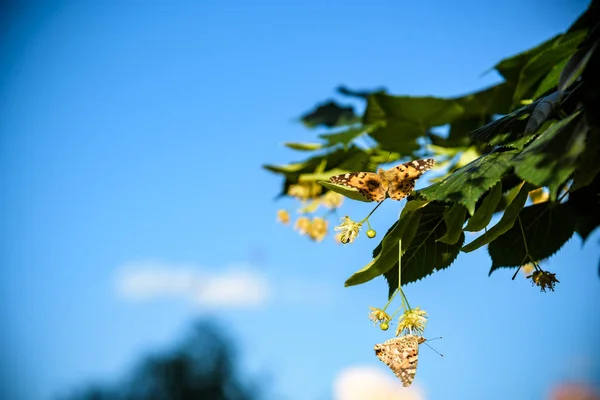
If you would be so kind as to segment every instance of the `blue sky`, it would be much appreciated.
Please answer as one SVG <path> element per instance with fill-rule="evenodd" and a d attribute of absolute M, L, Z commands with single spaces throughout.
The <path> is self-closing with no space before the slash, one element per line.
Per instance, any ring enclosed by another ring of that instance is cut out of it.
<path fill-rule="evenodd" d="M 332 388 L 342 372 L 353 366 L 370 367 L 394 377 L 374 356 L 372 345 L 390 337 L 367 322 L 368 306 L 384 306 L 387 291 L 383 278 L 358 287 L 343 288 L 344 279 L 367 263 L 375 242 L 362 237 L 352 246 L 336 246 L 330 238 L 316 245 L 274 221 L 276 209 L 298 207 L 291 201 L 274 202 L 281 179 L 259 168 L 262 163 L 284 163 L 304 157 L 280 145 L 288 141 L 312 141 L 316 136 L 293 119 L 329 96 L 340 83 L 359 90 L 384 86 L 393 94 L 456 96 L 500 81 L 494 72 L 484 75 L 497 61 L 535 45 L 566 29 L 588 3 L 580 0 L 479 2 L 317 1 L 296 2 L 90 2 L 30 3 L 4 15 L 0 43 L 0 204 L 1 220 L 0 320 L 2 324 L 0 398 L 46 400 L 92 380 L 110 381 L 123 375 L 145 353 L 172 347 L 197 316 L 218 320 L 240 348 L 243 372 L 271 376 L 272 399 L 332 399 Z M 442 358 L 423 347 L 415 385 L 425 399 L 487 398 L 544 398 L 554 384 L 571 379 L 600 384 L 598 243 L 600 234 L 596 231 L 583 247 L 577 236 L 544 265 L 562 281 L 554 293 L 542 294 L 523 278 L 511 281 L 512 271 L 501 271 L 488 278 L 490 262 L 485 250 L 462 255 L 453 267 L 406 288 L 411 304 L 427 309 L 430 317 L 426 335 L 445 337 L 433 345 L 446 356 Z M 250 274 L 255 297 L 222 302 L 219 283 L 239 273 Z M 389 202 L 371 220 L 381 233 L 397 215 L 402 204 Z M 212 283 L 215 295 L 196 299 L 185 282 Z M 360 217 L 370 211 L 370 205 L 346 203 L 343 212 Z M 152 287 L 152 277 L 174 271 L 168 287 Z M 149 283 L 134 273 L 150 273 Z M 129 285 L 122 278 L 133 271 Z"/>

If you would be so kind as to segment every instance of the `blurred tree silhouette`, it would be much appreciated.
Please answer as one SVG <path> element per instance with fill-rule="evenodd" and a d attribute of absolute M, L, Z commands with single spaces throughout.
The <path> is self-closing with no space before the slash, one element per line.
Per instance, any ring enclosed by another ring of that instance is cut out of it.
<path fill-rule="evenodd" d="M 201 321 L 194 325 L 191 335 L 171 352 L 147 356 L 128 378 L 117 384 L 104 386 L 93 384 L 82 391 L 62 398 L 68 400 L 183 400 L 189 399 L 222 400 L 252 400 L 260 398 L 258 386 L 242 383 L 234 364 L 235 354 L 230 341 L 222 335 L 214 325 Z"/>

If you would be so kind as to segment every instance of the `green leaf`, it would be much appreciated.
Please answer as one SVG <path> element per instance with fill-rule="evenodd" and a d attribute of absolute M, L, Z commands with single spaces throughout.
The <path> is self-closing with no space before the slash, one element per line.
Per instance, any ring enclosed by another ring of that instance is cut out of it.
<path fill-rule="evenodd" d="M 481 204 L 477 209 L 474 214 L 469 220 L 464 230 L 469 231 L 476 232 L 481 230 L 489 224 L 494 213 L 502 197 L 502 182 L 497 182 L 484 198 Z"/>
<path fill-rule="evenodd" d="M 421 279 L 434 272 L 449 267 L 457 256 L 464 241 L 464 232 L 460 235 L 459 240 L 452 245 L 436 241 L 446 234 L 446 226 L 443 222 L 446 209 L 443 205 L 431 203 L 420 210 L 422 215 L 413 240 L 402 256 L 402 285 Z M 387 271 L 384 275 L 388 283 L 390 297 L 398 286 L 398 261 L 397 256 L 394 265 L 388 266 Z"/>
<path fill-rule="evenodd" d="M 384 149 L 398 152 L 405 156 L 411 154 L 420 148 L 417 139 L 425 135 L 429 128 L 446 124 L 460 117 L 463 113 L 463 109 L 457 101 L 432 97 L 391 96 L 383 93 L 369 95 L 367 107 L 363 120 L 363 124 L 373 124 L 377 126 L 369 135 L 379 142 Z"/>
<path fill-rule="evenodd" d="M 302 151 L 312 151 L 320 149 L 324 146 L 323 145 L 319 143 L 300 143 L 288 142 L 283 144 L 285 145 L 285 146 L 292 149 Z"/>
<path fill-rule="evenodd" d="M 302 174 L 313 173 L 325 160 L 327 168 L 331 169 L 336 168 L 348 171 L 358 170 L 363 164 L 367 163 L 369 156 L 365 151 L 355 146 L 351 146 L 348 150 L 340 149 L 324 154 L 312 157 L 304 161 L 285 165 L 263 165 L 264 168 L 272 172 L 286 175 L 296 177 Z"/>
<path fill-rule="evenodd" d="M 600 154 L 600 132 L 588 128 L 588 134 L 586 139 L 585 148 L 579 159 L 574 176 L 573 183 L 569 190 L 572 192 L 589 185 L 600 172 L 600 162 L 598 162 L 598 154 Z"/>
<path fill-rule="evenodd" d="M 325 181 L 318 181 L 318 183 L 326 188 L 335 192 L 343 195 L 351 199 L 364 202 L 368 202 L 371 200 L 368 200 L 357 190 L 348 186 L 340 185 Z"/>
<path fill-rule="evenodd" d="M 365 127 L 360 127 L 358 128 L 351 128 L 347 130 L 340 132 L 335 133 L 323 134 L 319 135 L 319 137 L 326 140 L 326 147 L 334 146 L 341 143 L 345 146 L 351 143 L 352 141 L 365 133 Z"/>
<path fill-rule="evenodd" d="M 499 114 L 505 114 L 509 112 L 512 102 L 512 94 L 514 88 L 506 83 L 502 83 L 483 90 L 478 92 L 454 99 L 464 110 L 463 115 L 451 122 L 448 136 L 444 138 L 430 131 L 426 133 L 434 145 L 446 147 L 468 147 L 471 143 L 469 134 L 473 131 L 490 122 L 493 116 Z"/>
<path fill-rule="evenodd" d="M 404 251 L 409 247 L 416 233 L 414 228 L 419 226 L 421 215 L 420 210 L 430 202 L 424 201 L 409 201 L 404 208 L 399 219 L 388 231 L 378 246 L 375 248 L 372 261 L 345 281 L 345 286 L 351 286 L 361 284 L 383 274 L 395 265 L 397 265 L 399 254 L 399 241 L 402 240 L 402 247 Z"/>
<path fill-rule="evenodd" d="M 584 242 L 589 236 L 600 224 L 600 175 L 596 175 L 595 179 L 588 185 L 581 188 L 570 193 L 568 202 L 566 203 L 571 209 L 575 217 L 575 230 Z"/>
<path fill-rule="evenodd" d="M 514 158 L 515 172 L 521 178 L 537 186 L 544 186 L 550 188 L 551 198 L 555 198 L 558 189 L 569 177 L 574 171 L 578 158 L 585 148 L 585 141 L 586 133 L 585 124 L 580 124 L 582 114 L 577 112 L 551 126 L 546 130 L 522 152 Z"/>
<path fill-rule="evenodd" d="M 445 213 L 443 218 L 446 225 L 446 233 L 440 238 L 436 240 L 436 241 L 452 245 L 457 243 L 462 233 L 462 228 L 465 221 L 467 211 L 465 207 L 455 202 L 451 209 Z"/>
<path fill-rule="evenodd" d="M 519 214 L 520 222 L 515 223 L 512 228 L 490 243 L 488 250 L 492 260 L 492 266 L 490 273 L 499 268 L 520 266 L 529 261 L 526 249 L 533 260 L 538 261 L 546 258 L 557 252 L 568 239 L 574 234 L 574 219 L 570 208 L 565 204 L 558 204 L 546 202 L 526 207 Z M 521 229 L 521 224 L 524 232 L 524 237 Z"/>
<path fill-rule="evenodd" d="M 430 127 L 443 125 L 452 121 L 463 114 L 463 108 L 456 100 L 452 100 L 432 97 L 392 96 L 380 93 L 370 96 L 364 118 L 364 123 L 369 124 L 384 121 L 396 120 L 409 122 L 424 127 Z"/>
<path fill-rule="evenodd" d="M 484 116 L 498 114 L 508 114 L 512 105 L 512 95 L 514 90 L 514 86 L 506 82 L 501 83 L 468 95 L 453 99 L 464 109 L 464 115 L 469 118 L 476 117 L 482 118 Z M 484 122 L 482 121 L 479 126 Z"/>
<path fill-rule="evenodd" d="M 571 57 L 567 57 L 553 66 L 546 76 L 542 80 L 538 86 L 532 98 L 536 99 L 543 95 L 558 85 L 559 79 L 564 68 L 567 64 L 570 58 Z"/>
<path fill-rule="evenodd" d="M 520 72 L 530 61 L 532 59 L 548 49 L 558 40 L 563 36 L 562 34 L 554 37 L 535 47 L 511 57 L 503 60 L 494 67 L 507 81 L 516 84 L 519 79 Z"/>
<path fill-rule="evenodd" d="M 482 142 L 494 146 L 508 146 L 520 149 L 533 137 L 533 133 L 525 132 L 525 128 L 527 124 L 528 119 L 540 100 L 522 107 L 471 132 L 471 137 L 474 142 Z"/>
<path fill-rule="evenodd" d="M 562 60 L 569 57 L 576 52 L 578 46 L 585 37 L 588 32 L 584 30 L 573 32 L 559 37 L 548 47 L 539 53 L 530 58 L 520 71 L 518 83 L 513 96 L 513 102 L 518 103 L 521 99 L 526 98 L 531 89 L 557 64 Z"/>
<path fill-rule="evenodd" d="M 301 177 L 306 178 L 313 174 L 317 174 L 312 178 L 318 179 L 319 171 L 323 172 L 323 166 L 334 172 L 339 170 L 343 173 L 350 171 L 362 170 L 364 166 L 368 164 L 370 156 L 364 150 L 352 145 L 347 150 L 341 149 L 337 149 L 328 153 L 315 156 L 304 161 L 285 165 L 263 165 L 263 168 L 272 172 L 283 175 L 285 178 L 281 192 L 277 197 L 286 196 L 290 185 L 298 183 Z M 328 179 L 333 173 L 330 174 L 319 179 Z"/>
<path fill-rule="evenodd" d="M 384 124 L 380 124 L 368 135 L 380 144 L 381 149 L 398 153 L 403 156 L 414 155 L 421 147 L 419 141 L 426 133 L 426 128 L 407 121 L 397 121 L 391 120 Z"/>
<path fill-rule="evenodd" d="M 528 183 L 524 183 L 516 196 L 507 207 L 500 221 L 489 230 L 467 245 L 462 248 L 461 251 L 466 252 L 471 252 L 491 242 L 512 228 L 520 212 L 524 206 L 528 198 L 528 194 L 534 187 Z"/>
<path fill-rule="evenodd" d="M 301 116 L 301 120 L 306 127 L 313 128 L 322 125 L 330 128 L 338 126 L 348 125 L 354 123 L 359 122 L 359 118 L 355 115 L 353 107 L 349 106 L 347 107 L 341 106 L 337 103 L 333 101 L 330 101 L 325 103 L 318 105 L 316 109 Z"/>
<path fill-rule="evenodd" d="M 491 187 L 501 180 L 503 176 L 511 167 L 510 161 L 518 151 L 516 150 L 498 151 L 483 155 L 436 183 L 415 193 L 429 200 L 448 201 L 458 202 L 466 207 L 470 215 L 473 215 L 476 203 L 483 194 Z"/>
<path fill-rule="evenodd" d="M 382 88 L 371 90 L 353 90 L 343 85 L 341 85 L 335 90 L 339 93 L 346 96 L 355 97 L 363 99 L 367 99 L 371 95 L 375 93 L 384 93 L 386 89 Z"/>
<path fill-rule="evenodd" d="M 561 73 L 558 85 L 558 91 L 562 93 L 574 83 L 582 74 L 598 44 L 598 40 L 590 47 L 581 48 L 569 59 Z"/>

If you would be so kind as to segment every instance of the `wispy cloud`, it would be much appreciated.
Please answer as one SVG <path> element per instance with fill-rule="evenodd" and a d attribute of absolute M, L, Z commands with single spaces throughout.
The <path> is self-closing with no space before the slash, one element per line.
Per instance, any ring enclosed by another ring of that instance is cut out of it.
<path fill-rule="evenodd" d="M 357 366 L 347 368 L 340 373 L 334 381 L 333 390 L 333 400 L 362 400 L 366 399 L 375 400 L 424 400 L 424 396 L 421 389 L 414 384 L 408 388 L 404 388 L 400 382 L 394 375 L 379 368 L 368 366 Z"/>
<path fill-rule="evenodd" d="M 182 299 L 189 302 L 195 306 L 203 308 L 255 308 L 264 305 L 268 299 L 270 292 L 270 287 L 265 277 L 257 271 L 252 269 L 245 265 L 238 265 L 216 272 L 191 264 L 173 264 L 157 261 L 140 261 L 125 264 L 117 270 L 116 279 L 116 289 L 118 294 L 127 300 L 138 301 L 144 301 L 162 298 L 167 299 Z"/>

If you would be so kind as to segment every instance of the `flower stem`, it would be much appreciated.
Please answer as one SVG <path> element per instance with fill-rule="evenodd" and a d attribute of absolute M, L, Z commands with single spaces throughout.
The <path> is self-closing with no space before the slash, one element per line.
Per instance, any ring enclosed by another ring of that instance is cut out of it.
<path fill-rule="evenodd" d="M 515 273 L 514 274 L 512 278 L 513 281 L 516 277 L 518 273 L 522 267 L 523 266 L 519 266 L 519 267 Z"/>
<path fill-rule="evenodd" d="M 402 259 L 402 241 L 403 240 L 399 239 L 398 244 L 399 248 L 398 269 L 398 291 L 400 292 L 402 299 L 402 306 L 405 311 L 411 309 L 411 308 L 405 295 L 402 289 L 402 284 L 401 275 L 402 267 L 401 263 Z"/>
<path fill-rule="evenodd" d="M 528 257 L 534 264 L 535 267 L 535 261 L 531 256 L 529 252 L 527 243 L 523 226 L 521 220 L 520 216 L 518 214 L 517 219 L 519 223 L 520 229 L 522 233 L 523 240 L 526 253 L 526 257 Z"/>
<path fill-rule="evenodd" d="M 406 306 L 405 309 L 411 310 L 411 308 L 405 295 L 402 289 L 400 287 L 400 292 L 403 299 L 403 304 L 407 305 Z"/>
<path fill-rule="evenodd" d="M 397 292 L 396 290 L 392 296 L 391 295 L 387 303 L 383 309 L 381 310 L 384 311 L 385 311 L 392 301 L 393 300 L 397 293 Z"/>
<path fill-rule="evenodd" d="M 402 267 L 401 269 L 402 251 L 402 242 L 401 237 L 398 242 L 399 249 L 398 268 L 398 289 L 401 293 L 402 292 L 401 285 L 401 273 Z"/>
<path fill-rule="evenodd" d="M 359 222 L 359 224 L 361 224 L 366 221 L 368 220 L 368 219 L 375 211 L 385 200 L 385 199 L 380 202 L 374 208 L 364 219 Z"/>

